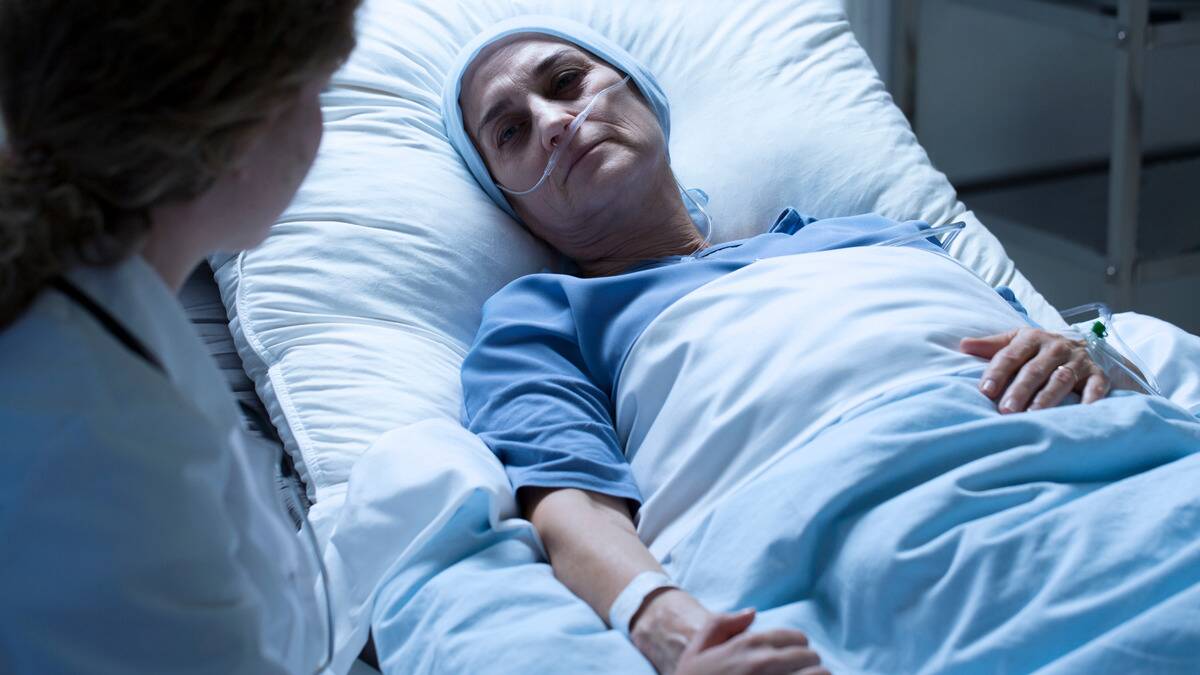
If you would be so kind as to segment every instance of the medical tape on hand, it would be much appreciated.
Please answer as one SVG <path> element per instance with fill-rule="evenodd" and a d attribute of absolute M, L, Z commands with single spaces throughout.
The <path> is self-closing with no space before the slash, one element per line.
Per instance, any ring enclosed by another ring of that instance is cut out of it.
<path fill-rule="evenodd" d="M 647 596 L 657 590 L 667 588 L 679 588 L 664 573 L 653 571 L 646 571 L 636 576 L 615 599 L 609 611 L 609 622 L 611 626 L 627 637 L 630 637 L 630 624 L 633 618 L 641 608 Z"/>
<path fill-rule="evenodd" d="M 1131 389 L 1155 396 L 1164 397 L 1152 372 L 1138 357 L 1136 353 L 1121 338 L 1115 327 L 1115 319 L 1106 303 L 1090 303 L 1062 311 L 1059 315 L 1071 326 L 1070 331 L 1076 338 L 1081 337 L 1091 360 L 1104 371 L 1113 387 Z M 1083 318 L 1095 315 L 1095 321 L 1089 321 L 1091 328 L 1083 331 L 1077 326 Z"/>
<path fill-rule="evenodd" d="M 553 150 L 541 178 L 529 189 L 521 191 L 512 190 L 496 182 L 497 187 L 504 192 L 517 196 L 530 194 L 543 185 L 571 143 L 578 130 L 590 114 L 597 102 L 605 95 L 618 87 L 626 85 L 631 78 L 627 75 L 622 80 L 599 91 L 588 104 L 570 124 L 565 137 Z"/>

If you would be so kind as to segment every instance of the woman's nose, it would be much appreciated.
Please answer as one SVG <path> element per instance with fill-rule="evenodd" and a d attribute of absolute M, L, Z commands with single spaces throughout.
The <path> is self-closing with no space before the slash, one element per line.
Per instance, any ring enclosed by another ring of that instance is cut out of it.
<path fill-rule="evenodd" d="M 566 137 L 567 130 L 575 115 L 556 102 L 541 100 L 534 104 L 533 113 L 540 141 L 543 147 L 547 153 L 553 152 L 554 148 Z"/>

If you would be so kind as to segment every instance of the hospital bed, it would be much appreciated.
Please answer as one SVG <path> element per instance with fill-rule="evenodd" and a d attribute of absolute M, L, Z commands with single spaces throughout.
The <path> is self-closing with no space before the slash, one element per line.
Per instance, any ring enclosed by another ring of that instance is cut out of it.
<path fill-rule="evenodd" d="M 373 630 L 387 641 L 379 660 L 390 672 L 513 672 L 552 657 L 568 671 L 649 672 L 633 648 L 553 579 L 531 527 L 518 518 L 505 475 L 485 446 L 460 427 L 459 366 L 474 336 L 483 302 L 511 279 L 552 266 L 555 257 L 489 201 L 445 140 L 438 106 L 445 72 L 459 48 L 486 25 L 522 13 L 552 13 L 585 22 L 628 48 L 660 78 L 672 106 L 671 161 L 682 183 L 708 192 L 716 242 L 764 232 L 785 205 L 821 217 L 870 212 L 939 224 L 960 220 L 968 225 L 949 253 L 988 285 L 1011 287 L 1035 321 L 1049 328 L 1067 327 L 930 162 L 855 40 L 837 0 L 728 2 L 613 0 L 367 0 L 360 15 L 359 47 L 322 96 L 326 133 L 315 167 L 294 202 L 257 250 L 211 260 L 239 357 L 306 489 L 310 518 L 325 549 L 336 616 L 339 671 L 347 669 Z M 1200 411 L 1200 369 L 1178 366 L 1200 353 L 1196 338 L 1154 319 L 1122 315 L 1126 339 L 1152 367 L 1180 410 Z M 530 619 L 540 614 L 553 617 L 553 626 Z"/>
<path fill-rule="evenodd" d="M 298 502 L 293 495 L 303 494 L 303 486 L 274 427 L 270 422 L 264 405 L 244 369 L 228 324 L 226 313 L 210 266 L 204 262 L 189 275 L 179 293 L 179 299 L 188 317 L 239 404 L 246 428 L 262 442 L 256 446 L 277 454 L 275 479 L 280 499 L 286 506 L 292 521 L 299 531 L 309 504 L 306 500 Z M 367 675 L 376 672 L 371 665 L 377 663 L 372 645 L 368 645 L 349 669 L 353 675 Z"/>

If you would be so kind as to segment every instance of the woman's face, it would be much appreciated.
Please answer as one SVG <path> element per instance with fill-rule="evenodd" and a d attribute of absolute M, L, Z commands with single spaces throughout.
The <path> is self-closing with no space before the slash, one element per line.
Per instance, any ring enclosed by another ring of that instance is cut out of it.
<path fill-rule="evenodd" d="M 225 217 L 210 219 L 217 226 L 226 228 L 222 244 L 222 250 L 235 251 L 254 247 L 266 237 L 270 228 L 293 199 L 314 161 L 322 138 L 323 127 L 319 96 L 329 76 L 321 76 L 304 85 L 293 103 L 268 122 L 252 140 L 232 171 L 221 177 L 206 196 L 226 210 Z"/>
<path fill-rule="evenodd" d="M 566 139 L 567 127 L 600 90 L 622 81 L 623 75 L 603 61 L 570 44 L 542 36 L 522 35 L 492 46 L 479 56 L 464 78 L 460 99 L 465 127 L 497 183 L 516 191 L 530 189 L 541 177 L 553 150 Z M 595 105 L 543 185 L 529 195 L 507 195 L 510 203 L 534 233 L 570 256 L 579 258 L 611 232 L 611 223 L 629 219 L 622 216 L 644 202 L 644 191 L 658 187 L 662 180 L 651 180 L 668 169 L 664 135 L 654 114 L 631 83 L 611 90 Z"/>

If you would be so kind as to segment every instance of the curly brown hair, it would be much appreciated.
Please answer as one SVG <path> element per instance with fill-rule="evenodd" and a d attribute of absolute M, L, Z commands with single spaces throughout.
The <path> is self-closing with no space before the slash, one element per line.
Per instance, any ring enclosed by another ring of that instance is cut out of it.
<path fill-rule="evenodd" d="M 355 46 L 354 15 L 361 0 L 167 0 L 152 2 L 121 0 L 0 0 L 0 111 L 7 133 L 7 147 L 0 146 L 0 328 L 18 316 L 47 281 L 75 264 L 114 264 L 136 251 L 149 228 L 149 208 L 199 196 L 234 163 L 252 135 L 271 116 L 293 101 L 303 85 L 340 64 Z"/>

